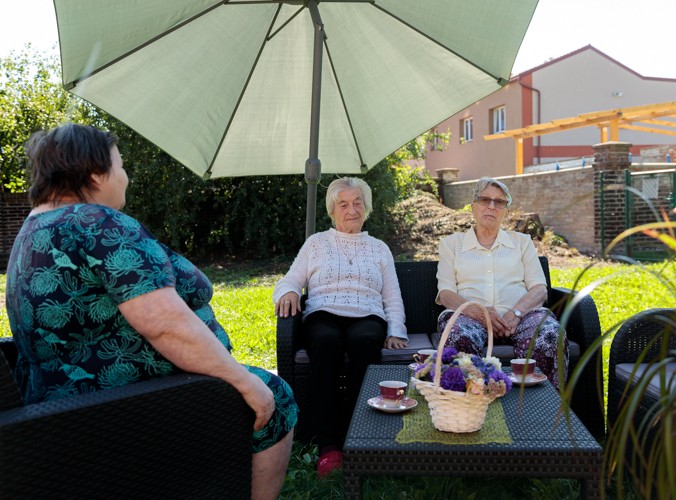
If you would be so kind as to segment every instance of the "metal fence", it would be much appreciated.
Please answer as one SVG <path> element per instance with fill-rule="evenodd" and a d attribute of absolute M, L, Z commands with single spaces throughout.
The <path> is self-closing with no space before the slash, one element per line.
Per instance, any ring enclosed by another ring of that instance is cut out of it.
<path fill-rule="evenodd" d="M 676 220 L 676 215 L 673 210 L 676 205 L 676 168 L 662 170 L 646 171 L 625 171 L 625 225 L 627 229 L 640 225 L 663 221 L 667 218 L 672 221 Z M 626 254 L 633 259 L 645 261 L 652 261 L 661 260 L 667 257 L 666 246 L 655 238 L 642 233 L 638 233 L 624 240 Z"/>

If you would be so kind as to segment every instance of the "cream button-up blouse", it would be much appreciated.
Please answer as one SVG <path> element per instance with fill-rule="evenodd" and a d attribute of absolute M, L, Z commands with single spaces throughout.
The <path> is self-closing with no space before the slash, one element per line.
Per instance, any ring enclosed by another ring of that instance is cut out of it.
<path fill-rule="evenodd" d="M 443 289 L 456 293 L 465 299 L 478 302 L 486 306 L 493 306 L 502 316 L 510 309 L 534 286 L 541 284 L 546 285 L 546 280 L 530 235 L 501 229 L 492 247 L 487 250 L 478 242 L 474 228 L 464 233 L 455 233 L 442 239 L 439 246 L 439 260 L 437 276 L 439 292 L 435 301 L 439 304 L 439 294 Z"/>

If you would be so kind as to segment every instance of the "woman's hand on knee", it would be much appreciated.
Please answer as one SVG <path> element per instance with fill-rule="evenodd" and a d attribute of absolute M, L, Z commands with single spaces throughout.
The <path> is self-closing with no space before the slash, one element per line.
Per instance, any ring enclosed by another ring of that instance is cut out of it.
<path fill-rule="evenodd" d="M 248 374 L 250 375 L 243 387 L 239 388 L 240 393 L 249 407 L 253 409 L 255 413 L 254 431 L 259 431 L 271 418 L 275 410 L 275 400 L 272 392 L 266 384 L 257 376 L 253 374 Z"/>

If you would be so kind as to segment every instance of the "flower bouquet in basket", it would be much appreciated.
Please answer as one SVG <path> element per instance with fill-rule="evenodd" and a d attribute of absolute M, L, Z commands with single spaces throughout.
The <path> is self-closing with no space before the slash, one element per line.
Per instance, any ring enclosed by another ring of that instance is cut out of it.
<path fill-rule="evenodd" d="M 489 315 L 484 306 L 474 302 L 466 302 L 455 311 L 442 334 L 437 352 L 418 365 L 414 371 L 415 387 L 426 397 L 434 426 L 440 431 L 459 432 L 472 432 L 481 429 L 484 422 L 488 406 L 493 400 L 504 395 L 512 386 L 511 380 L 501 369 L 501 362 L 492 356 L 493 336 Z M 462 310 L 472 305 L 478 306 L 483 310 L 488 328 L 488 346 L 486 358 L 459 352 L 453 347 L 443 348 L 451 329 Z"/>

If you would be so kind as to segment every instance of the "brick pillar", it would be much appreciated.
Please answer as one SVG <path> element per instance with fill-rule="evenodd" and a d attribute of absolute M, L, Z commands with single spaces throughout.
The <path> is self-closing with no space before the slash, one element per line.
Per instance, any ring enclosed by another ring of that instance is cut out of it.
<path fill-rule="evenodd" d="M 623 142 L 606 142 L 592 146 L 595 152 L 593 168 L 594 172 L 594 209 L 595 217 L 594 238 L 596 250 L 599 254 L 618 234 L 625 230 L 625 216 L 626 202 L 624 184 L 624 171 L 630 169 L 631 164 L 629 157 L 631 144 Z M 625 254 L 625 245 L 617 245 L 610 252 L 614 254 Z M 603 177 L 603 210 L 601 204 L 601 177 Z M 602 239 L 602 225 L 603 229 L 603 242 Z"/>

